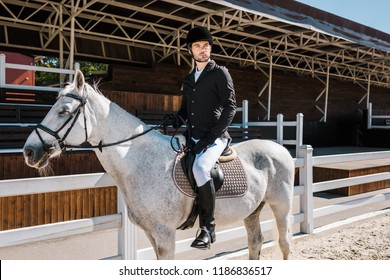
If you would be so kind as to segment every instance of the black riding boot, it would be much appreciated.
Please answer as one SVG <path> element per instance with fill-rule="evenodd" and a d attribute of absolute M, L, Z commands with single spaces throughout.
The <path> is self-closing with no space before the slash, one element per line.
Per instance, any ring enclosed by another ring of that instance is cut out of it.
<path fill-rule="evenodd" d="M 210 248 L 210 244 L 214 243 L 216 239 L 215 232 L 214 210 L 215 208 L 215 192 L 213 180 L 210 180 L 205 184 L 197 189 L 198 190 L 198 194 L 200 210 L 199 218 L 200 228 L 200 233 L 196 239 L 192 242 L 191 247 L 202 249 Z"/>

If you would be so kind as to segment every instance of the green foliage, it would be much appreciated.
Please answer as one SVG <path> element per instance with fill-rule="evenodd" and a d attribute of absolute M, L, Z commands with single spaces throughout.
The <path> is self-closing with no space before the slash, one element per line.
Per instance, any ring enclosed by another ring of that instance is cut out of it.
<path fill-rule="evenodd" d="M 60 78 L 59 79 L 59 74 L 55 73 L 36 71 L 35 74 L 35 85 L 40 86 L 54 85 L 59 84 Z M 58 59 L 49 57 L 43 57 L 40 59 L 35 61 L 35 66 L 45 67 L 50 68 L 58 68 L 59 66 Z"/>
<path fill-rule="evenodd" d="M 60 81 L 60 74 L 55 73 L 36 71 L 35 76 L 35 85 L 39 86 L 58 85 Z M 106 64 L 83 61 L 78 63 L 80 63 L 80 69 L 86 77 L 91 76 L 94 71 L 108 70 L 108 65 Z M 52 68 L 59 68 L 59 62 L 57 58 L 49 57 L 42 57 L 35 61 L 35 66 L 38 66 Z"/>
<path fill-rule="evenodd" d="M 108 70 L 108 66 L 107 64 L 88 62 L 80 62 L 80 69 L 86 77 L 87 76 L 93 75 L 91 74 L 96 71 Z"/>

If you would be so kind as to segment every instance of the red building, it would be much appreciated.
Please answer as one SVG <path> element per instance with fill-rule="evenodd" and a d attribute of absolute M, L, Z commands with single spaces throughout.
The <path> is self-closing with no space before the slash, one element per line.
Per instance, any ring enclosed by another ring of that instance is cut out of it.
<path fill-rule="evenodd" d="M 34 71 L 30 70 L 8 69 L 6 69 L 6 84 L 31 85 L 35 85 L 35 75 Z M 11 63 L 27 65 L 34 65 L 34 57 L 28 56 L 22 54 L 10 52 L 0 51 L 0 54 L 4 54 L 6 57 L 6 63 Z"/>

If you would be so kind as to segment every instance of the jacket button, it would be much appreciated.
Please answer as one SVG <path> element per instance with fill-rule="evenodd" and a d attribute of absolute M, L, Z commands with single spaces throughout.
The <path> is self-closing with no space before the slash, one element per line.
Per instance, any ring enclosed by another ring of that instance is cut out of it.
<path fill-rule="evenodd" d="M 193 125 L 190 127 L 194 128 L 196 126 Z"/>

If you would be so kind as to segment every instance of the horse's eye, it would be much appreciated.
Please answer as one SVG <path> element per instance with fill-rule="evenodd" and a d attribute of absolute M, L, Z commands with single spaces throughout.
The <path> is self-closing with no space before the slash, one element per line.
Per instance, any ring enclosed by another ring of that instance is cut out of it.
<path fill-rule="evenodd" d="M 71 113 L 71 107 L 67 105 L 63 105 L 63 107 L 62 105 L 60 109 L 59 107 L 59 115 L 70 115 Z"/>
<path fill-rule="evenodd" d="M 60 111 L 59 110 L 59 115 L 68 115 L 72 113 L 68 110 L 64 109 L 63 109 Z"/>

